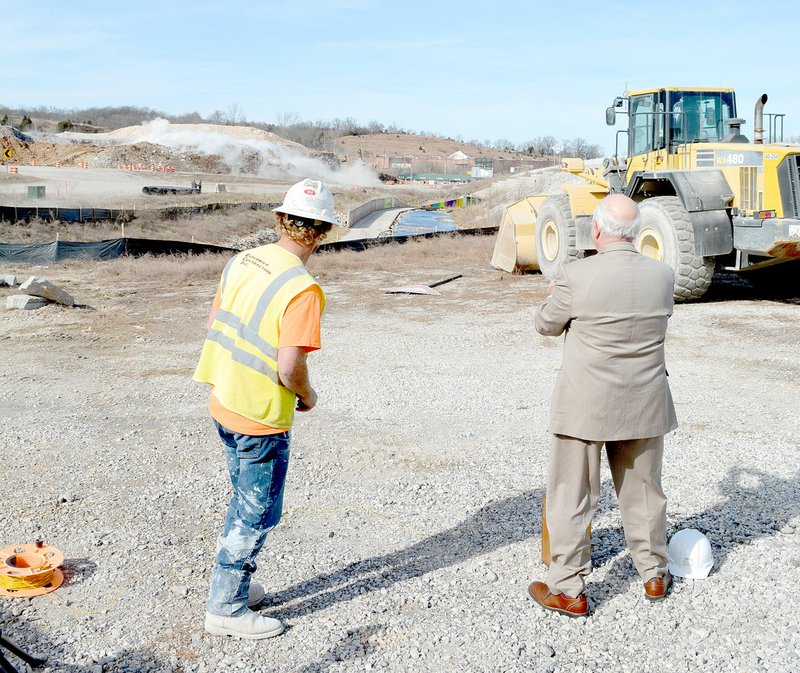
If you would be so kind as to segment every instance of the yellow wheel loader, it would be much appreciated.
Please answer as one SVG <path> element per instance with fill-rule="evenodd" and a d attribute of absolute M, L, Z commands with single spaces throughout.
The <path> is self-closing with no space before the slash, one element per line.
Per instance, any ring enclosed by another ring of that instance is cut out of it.
<path fill-rule="evenodd" d="M 604 160 L 602 168 L 587 169 L 581 159 L 563 159 L 562 169 L 586 179 L 585 184 L 564 185 L 562 193 L 548 196 L 530 196 L 508 207 L 502 220 L 491 265 L 507 271 L 540 269 L 547 278 L 554 278 L 562 264 L 595 253 L 590 236 L 592 213 L 597 202 L 609 193 L 625 193 L 640 204 L 642 225 L 635 244 L 639 252 L 668 263 L 675 271 L 675 301 L 689 301 L 703 296 L 710 286 L 716 269 L 743 272 L 800 258 L 800 146 L 782 143 L 784 114 L 769 114 L 768 139 L 764 143 L 764 107 L 768 96 L 762 95 L 755 104 L 753 143 L 741 133 L 745 121 L 737 116 L 735 93 L 730 89 L 664 87 L 631 92 L 616 98 L 606 112 L 606 122 L 613 127 L 619 114 L 627 116 L 627 128 L 617 131 L 614 157 Z M 621 135 L 627 136 L 627 157 L 618 155 Z"/>

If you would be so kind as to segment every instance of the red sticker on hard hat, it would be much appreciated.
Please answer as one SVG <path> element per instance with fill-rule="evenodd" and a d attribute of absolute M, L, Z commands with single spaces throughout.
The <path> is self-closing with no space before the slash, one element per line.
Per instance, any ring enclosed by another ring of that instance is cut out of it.
<path fill-rule="evenodd" d="M 308 189 L 304 190 L 304 193 L 312 196 L 317 194 L 317 192 L 315 190 L 311 189 Z"/>

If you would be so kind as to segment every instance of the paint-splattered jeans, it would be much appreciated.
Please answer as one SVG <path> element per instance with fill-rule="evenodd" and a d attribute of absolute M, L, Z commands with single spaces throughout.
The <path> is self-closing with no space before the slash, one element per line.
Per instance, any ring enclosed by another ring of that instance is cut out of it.
<path fill-rule="evenodd" d="M 246 611 L 251 576 L 256 569 L 255 558 L 262 547 L 268 532 L 278 524 L 282 511 L 284 485 L 289 459 L 290 431 L 261 437 L 238 434 L 230 431 L 214 421 L 224 445 L 233 491 L 222 533 L 218 539 L 218 549 L 212 575 L 207 611 L 218 616 L 238 616 Z"/>

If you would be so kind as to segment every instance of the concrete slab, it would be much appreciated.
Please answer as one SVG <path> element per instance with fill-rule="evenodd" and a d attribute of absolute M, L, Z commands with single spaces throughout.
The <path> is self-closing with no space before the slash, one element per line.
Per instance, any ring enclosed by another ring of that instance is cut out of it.
<path fill-rule="evenodd" d="M 34 276 L 30 276 L 19 288 L 31 295 L 42 297 L 55 302 L 68 306 L 72 306 L 75 304 L 74 297 L 59 287 L 42 278 Z"/>
<path fill-rule="evenodd" d="M 48 299 L 42 297 L 24 294 L 21 295 L 12 295 L 7 297 L 6 306 L 7 309 L 33 310 L 41 308 L 51 303 Z"/>

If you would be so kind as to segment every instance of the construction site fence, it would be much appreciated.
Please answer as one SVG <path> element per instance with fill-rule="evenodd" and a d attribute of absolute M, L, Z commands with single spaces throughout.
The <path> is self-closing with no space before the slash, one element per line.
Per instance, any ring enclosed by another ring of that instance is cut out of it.
<path fill-rule="evenodd" d="M 35 244 L 8 244 L 0 243 L 0 261 L 38 264 L 55 262 L 72 259 L 110 260 L 124 256 L 183 254 L 223 253 L 234 254 L 239 250 L 226 247 L 208 244 L 165 240 L 130 238 L 118 238 L 108 240 L 89 242 L 79 242 L 59 241 Z"/>
<path fill-rule="evenodd" d="M 0 206 L 0 221 L 15 222 L 28 222 L 35 219 L 46 221 L 79 222 L 113 221 L 130 222 L 139 214 L 157 212 L 169 220 L 186 215 L 193 215 L 224 210 L 244 209 L 253 210 L 271 210 L 281 204 L 277 203 L 249 202 L 247 203 L 212 203 L 203 205 L 183 206 L 175 206 L 156 208 L 151 206 L 127 208 L 75 208 L 32 206 Z"/>
<path fill-rule="evenodd" d="M 389 244 L 404 243 L 411 239 L 468 236 L 492 235 L 498 233 L 499 225 L 490 225 L 492 226 L 435 232 L 430 232 L 419 234 L 397 235 L 355 240 L 335 241 L 320 244 L 318 250 L 334 251 L 347 249 L 357 251 L 361 251 L 372 247 Z"/>
<path fill-rule="evenodd" d="M 131 238 L 126 237 L 92 242 L 80 242 L 58 241 L 34 244 L 10 244 L 0 243 L 0 263 L 7 262 L 41 264 L 76 259 L 109 260 L 125 256 L 134 256 L 152 255 L 217 253 L 231 255 L 239 252 L 237 249 L 209 244 L 166 240 Z M 398 243 L 402 244 L 412 239 L 444 237 L 487 235 L 495 234 L 498 230 L 497 225 L 486 227 L 463 229 L 453 231 L 393 236 L 347 241 L 327 242 L 319 246 L 321 250 L 333 251 L 347 249 L 358 251 L 377 246 Z"/>

